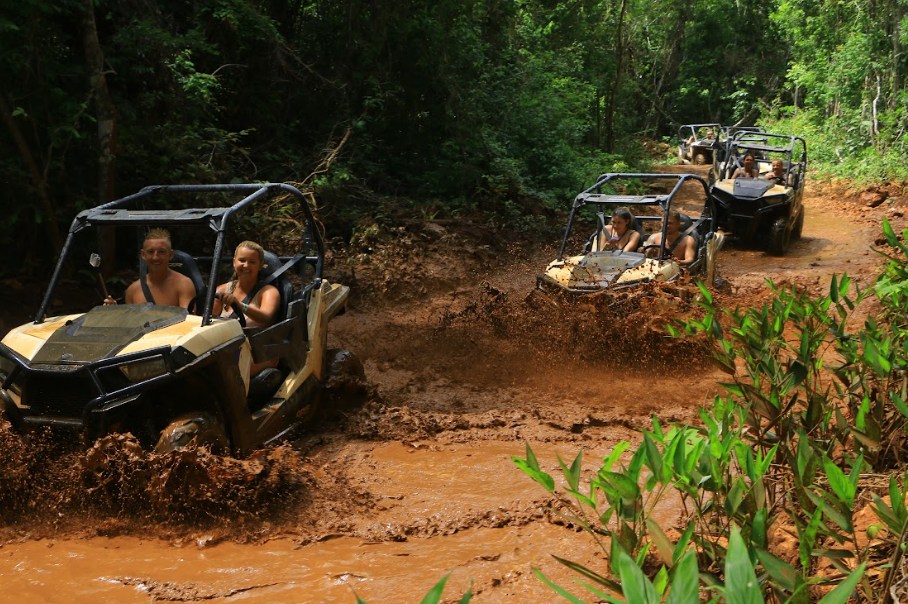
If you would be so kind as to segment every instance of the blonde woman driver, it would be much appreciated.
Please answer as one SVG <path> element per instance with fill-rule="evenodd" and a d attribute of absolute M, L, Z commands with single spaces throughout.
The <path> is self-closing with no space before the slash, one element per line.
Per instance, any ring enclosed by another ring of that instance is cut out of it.
<path fill-rule="evenodd" d="M 258 284 L 260 271 L 264 268 L 264 249 L 257 243 L 250 241 L 243 241 L 237 246 L 233 260 L 234 274 L 232 280 L 217 286 L 213 310 L 213 316 L 228 316 L 233 312 L 231 307 L 234 302 L 240 305 L 246 318 L 247 327 L 266 327 L 272 324 L 280 306 L 280 294 L 276 287 L 270 284 L 262 287 L 247 301 L 246 300 Z"/>

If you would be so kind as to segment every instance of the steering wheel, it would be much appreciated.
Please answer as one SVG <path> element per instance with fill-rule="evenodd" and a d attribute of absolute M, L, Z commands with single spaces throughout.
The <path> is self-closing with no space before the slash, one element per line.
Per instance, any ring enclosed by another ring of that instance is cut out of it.
<path fill-rule="evenodd" d="M 236 316 L 236 318 L 242 327 L 245 328 L 247 324 L 246 317 L 240 302 L 234 300 L 230 306 Z M 189 302 L 187 309 L 191 314 L 196 306 L 199 297 L 198 295 Z M 216 293 L 214 299 L 218 299 L 219 293 Z"/>
<path fill-rule="evenodd" d="M 187 311 L 191 314 L 196 314 L 196 309 L 198 305 L 200 295 L 195 295 L 189 302 L 186 307 Z"/>
<path fill-rule="evenodd" d="M 230 306 L 236 316 L 236 319 L 240 322 L 241 327 L 245 328 L 247 324 L 246 318 L 243 309 L 241 305 L 238 301 L 234 300 Z"/>
<path fill-rule="evenodd" d="M 642 247 L 642 252 L 644 256 L 657 259 L 662 259 L 658 256 L 651 256 L 647 253 L 653 249 L 657 249 L 661 248 L 661 244 L 647 244 Z"/>

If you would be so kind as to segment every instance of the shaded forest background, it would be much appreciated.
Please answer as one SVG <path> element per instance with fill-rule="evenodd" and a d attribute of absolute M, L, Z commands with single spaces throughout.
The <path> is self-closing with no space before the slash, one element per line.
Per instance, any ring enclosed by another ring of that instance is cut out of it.
<path fill-rule="evenodd" d="M 0 175 L 5 219 L 0 222 L 0 275 L 45 268 L 75 212 L 153 184 L 260 180 L 302 182 L 345 211 L 328 226 L 348 238 L 358 215 L 373 213 L 376 199 L 404 207 L 415 216 L 440 217 L 478 213 L 517 228 L 531 228 L 540 211 L 563 202 L 599 172 L 637 168 L 646 160 L 645 141 L 671 140 L 682 123 L 759 124 L 807 138 L 813 168 L 865 181 L 906 178 L 908 107 L 902 38 L 908 38 L 907 0 L 779 0 L 758 3 L 721 0 L 299 0 L 186 2 L 173 0 L 0 0 Z"/>

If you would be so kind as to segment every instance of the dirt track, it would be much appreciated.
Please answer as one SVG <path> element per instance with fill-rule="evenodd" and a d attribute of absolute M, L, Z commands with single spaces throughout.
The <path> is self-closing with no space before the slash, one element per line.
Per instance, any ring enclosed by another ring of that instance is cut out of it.
<path fill-rule="evenodd" d="M 298 483 L 275 490 L 265 522 L 247 506 L 230 521 L 209 521 L 199 530 L 156 527 L 147 517 L 135 518 L 126 513 L 76 515 L 76 520 L 31 531 L 21 514 L 7 527 L 7 540 L 0 549 L 0 573 L 5 593 L 20 602 L 145 602 L 157 601 L 256 602 L 354 602 L 354 592 L 369 602 L 416 602 L 445 574 L 451 573 L 445 593 L 450 602 L 472 585 L 475 602 L 549 602 L 557 597 L 531 573 L 535 566 L 565 585 L 572 579 L 549 555 L 556 554 L 594 565 L 603 564 L 586 535 L 565 526 L 553 515 L 544 492 L 515 468 L 511 460 L 529 441 L 545 468 L 557 469 L 556 454 L 571 459 L 581 448 L 590 467 L 620 440 L 635 440 L 637 428 L 649 426 L 651 414 L 663 421 L 695 421 L 696 406 L 713 397 L 717 375 L 696 351 L 666 345 L 663 354 L 649 355 L 642 368 L 609 361 L 611 347 L 628 345 L 622 334 L 636 327 L 615 318 L 615 328 L 601 345 L 585 341 L 583 320 L 545 327 L 523 301 L 551 249 L 507 256 L 498 270 L 480 268 L 466 274 L 453 270 L 420 300 L 397 304 L 361 304 L 333 323 L 333 343 L 359 354 L 378 397 L 294 442 L 293 471 L 302 475 Z M 891 205 L 869 210 L 836 194 L 809 191 L 804 237 L 783 259 L 759 251 L 725 248 L 720 257 L 720 272 L 732 285 L 726 300 L 749 305 L 766 298 L 766 277 L 824 291 L 831 273 L 847 272 L 868 284 L 880 259 L 868 248 L 878 236 L 880 219 Z M 441 229 L 433 234 L 450 243 L 454 239 Z M 457 264 L 456 245 L 444 258 Z M 470 267 L 481 266 L 472 247 Z M 579 338 L 564 337 L 566 328 Z M 423 269 L 442 270 L 440 263 Z"/>

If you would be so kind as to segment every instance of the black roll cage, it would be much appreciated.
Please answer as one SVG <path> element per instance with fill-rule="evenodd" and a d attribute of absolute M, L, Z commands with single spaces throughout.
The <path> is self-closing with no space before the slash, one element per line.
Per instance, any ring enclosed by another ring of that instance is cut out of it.
<path fill-rule="evenodd" d="M 296 187 L 283 183 L 260 183 L 252 184 L 168 185 L 154 185 L 145 187 L 136 193 L 81 212 L 74 218 L 52 274 L 45 294 L 34 320 L 34 324 L 41 324 L 44 320 L 65 261 L 69 254 L 76 234 L 85 229 L 97 226 L 114 226 L 127 225 L 148 226 L 205 225 L 217 233 L 201 325 L 208 325 L 211 321 L 211 310 L 229 222 L 234 213 L 255 202 L 272 197 L 280 193 L 288 193 L 299 201 L 307 221 L 309 233 L 317 251 L 317 256 L 306 256 L 301 259 L 314 267 L 315 275 L 312 283 L 316 284 L 322 280 L 325 250 L 323 240 L 319 231 L 315 226 L 313 214 L 306 198 Z M 230 206 L 206 208 L 186 208 L 174 210 L 149 210 L 130 208 L 137 201 L 158 197 L 166 193 L 241 193 L 245 195 L 241 200 Z"/>
<path fill-rule="evenodd" d="M 762 132 L 740 131 L 728 142 L 728 150 L 726 161 L 732 157 L 739 157 L 741 149 L 752 151 L 764 151 L 768 153 L 778 153 L 785 154 L 788 158 L 785 175 L 789 176 L 795 163 L 806 170 L 807 158 L 807 147 L 805 139 L 799 136 Z M 787 142 L 787 144 L 774 145 L 770 144 L 773 139 Z M 801 155 L 799 159 L 795 159 L 796 147 L 800 147 Z"/>
<path fill-rule="evenodd" d="M 560 246 L 557 259 L 562 261 L 578 210 L 587 205 L 593 204 L 602 205 L 624 205 L 630 208 L 636 206 L 658 206 L 662 211 L 662 233 L 659 258 L 665 257 L 667 222 L 666 218 L 670 212 L 673 198 L 687 181 L 696 181 L 702 185 L 707 207 L 710 202 L 709 187 L 705 179 L 695 174 L 620 173 L 607 173 L 599 176 L 595 184 L 578 194 L 574 199 L 566 228 Z M 603 187 L 616 180 L 641 180 L 648 179 L 671 180 L 677 181 L 670 192 L 666 194 L 630 195 L 606 194 L 600 193 Z"/>
<path fill-rule="evenodd" d="M 678 132 L 678 138 L 682 143 L 686 145 L 687 138 L 691 135 L 685 135 L 686 130 L 689 130 L 696 137 L 698 131 L 702 128 L 707 128 L 711 129 L 714 135 L 714 141 L 718 142 L 721 136 L 724 132 L 723 125 L 716 123 L 704 123 L 700 124 L 684 124 L 679 127 Z"/>

